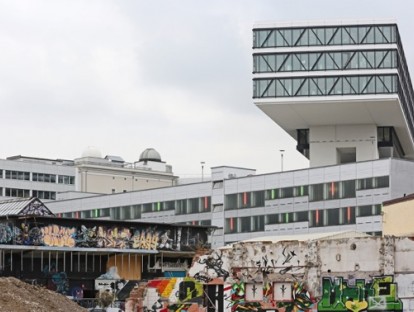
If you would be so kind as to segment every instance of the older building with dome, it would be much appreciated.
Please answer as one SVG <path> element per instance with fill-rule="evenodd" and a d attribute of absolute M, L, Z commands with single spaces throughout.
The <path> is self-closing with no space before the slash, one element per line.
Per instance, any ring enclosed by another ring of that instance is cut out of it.
<path fill-rule="evenodd" d="M 107 155 L 103 157 L 101 151 L 95 147 L 89 146 L 82 153 L 80 157 L 73 160 L 55 159 L 21 156 L 21 155 L 0 159 L 0 197 L 4 198 L 15 197 L 36 197 L 46 201 L 49 200 L 77 198 L 93 194 L 111 194 L 156 188 L 175 185 L 177 177 L 172 173 L 172 167 L 162 160 L 160 153 L 153 148 L 148 148 L 141 152 L 138 161 L 126 162 L 121 156 Z"/>

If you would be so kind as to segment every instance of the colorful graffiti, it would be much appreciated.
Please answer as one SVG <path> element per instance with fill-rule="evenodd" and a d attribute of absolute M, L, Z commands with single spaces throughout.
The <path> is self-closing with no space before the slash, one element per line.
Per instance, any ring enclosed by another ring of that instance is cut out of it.
<path fill-rule="evenodd" d="M 56 270 L 56 266 L 53 262 L 50 267 L 47 265 L 45 265 L 42 271 L 44 275 L 48 280 L 47 287 L 49 289 L 65 295 L 69 294 L 69 281 L 66 273 L 62 271 L 60 272 Z"/>
<path fill-rule="evenodd" d="M 285 312 L 298 311 L 309 311 L 312 307 L 315 302 L 312 298 L 309 292 L 306 288 L 303 283 L 295 282 L 292 286 L 292 300 L 287 302 L 278 302 L 277 306 L 280 308 L 285 308 Z"/>
<path fill-rule="evenodd" d="M 349 285 L 348 282 L 341 277 L 337 277 L 333 279 L 326 277 L 322 279 L 322 297 L 318 304 L 318 311 L 349 311 L 353 312 L 366 311 L 403 311 L 403 306 L 402 302 L 397 296 L 397 285 L 393 281 L 393 276 L 384 276 L 382 277 L 374 277 L 372 281 L 367 283 L 362 279 L 357 279 L 354 286 Z"/>
<path fill-rule="evenodd" d="M 147 299 L 145 310 L 148 311 L 152 311 L 156 312 L 173 310 L 178 312 L 182 311 L 186 311 L 189 305 L 196 304 L 201 304 L 203 300 L 203 284 L 193 278 L 185 277 L 187 278 L 177 278 L 153 280 L 149 281 L 147 285 L 148 291 L 147 290 L 146 301 Z"/>
<path fill-rule="evenodd" d="M 228 302 L 226 308 L 229 311 L 235 312 L 242 311 L 262 311 L 268 309 L 275 309 L 282 312 L 311 311 L 314 305 L 315 301 L 312 297 L 303 283 L 273 283 L 269 282 L 261 283 L 244 283 L 243 282 L 231 284 L 231 293 L 224 299 Z"/>
<path fill-rule="evenodd" d="M 170 228 L 166 227 L 142 226 L 142 228 L 133 228 L 118 226 L 105 226 L 101 225 L 89 226 L 84 225 L 74 226 L 66 226 L 55 224 L 41 224 L 34 222 L 24 222 L 19 223 L 7 222 L 0 223 L 0 244 L 11 244 L 39 246 L 62 247 L 108 248 L 131 249 L 158 250 L 195 250 L 202 243 L 207 244 L 207 233 L 205 229 L 192 229 L 184 227 L 178 227 Z"/>

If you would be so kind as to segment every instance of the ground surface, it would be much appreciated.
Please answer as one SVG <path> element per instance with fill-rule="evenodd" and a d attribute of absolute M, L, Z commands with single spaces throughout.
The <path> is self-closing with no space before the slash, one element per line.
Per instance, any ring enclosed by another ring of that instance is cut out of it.
<path fill-rule="evenodd" d="M 88 311 L 77 304 L 66 297 L 55 292 L 51 291 L 39 286 L 33 286 L 12 277 L 8 277 L 4 278 L 0 278 L 0 311 L 3 312 L 83 312 Z"/>

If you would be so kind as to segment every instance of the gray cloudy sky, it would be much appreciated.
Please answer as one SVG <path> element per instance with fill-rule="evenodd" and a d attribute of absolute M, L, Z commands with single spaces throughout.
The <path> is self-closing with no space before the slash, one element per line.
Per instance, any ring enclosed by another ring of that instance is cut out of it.
<path fill-rule="evenodd" d="M 295 150 L 295 142 L 252 103 L 252 84 L 251 29 L 255 22 L 349 19 L 395 18 L 398 23 L 411 73 L 414 72 L 413 0 L 349 0 L 343 1 L 325 0 L 225 0 L 182 0 L 168 1 L 146 0 L 80 1 L 40 0 L 6 1 L 0 0 L 0 88 L 2 148 L 0 158 L 16 155 L 71 159 L 79 157 L 87 146 L 95 146 L 105 155 L 118 155 L 130 162 L 135 161 L 146 147 L 152 147 L 159 151 L 164 161 L 172 165 L 174 173 L 183 177 L 194 177 L 201 174 L 200 161 L 206 161 L 206 167 L 230 165 L 257 169 L 258 173 L 280 171 L 280 149 L 285 149 L 284 170 L 307 167 L 308 161 Z"/>

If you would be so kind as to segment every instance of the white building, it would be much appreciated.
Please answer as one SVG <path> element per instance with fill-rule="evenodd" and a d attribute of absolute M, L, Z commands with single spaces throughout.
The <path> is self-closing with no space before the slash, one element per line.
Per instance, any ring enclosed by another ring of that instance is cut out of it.
<path fill-rule="evenodd" d="M 128 163 L 118 156 L 108 156 L 102 157 L 100 151 L 90 146 L 83 153 L 81 157 L 74 160 L 52 159 L 20 156 L 14 156 L 4 159 L 0 159 L 0 197 L 37 197 L 43 200 L 52 200 L 85 196 L 84 192 L 90 197 L 91 193 L 102 194 L 108 194 L 154 188 L 174 185 L 177 177 L 173 175 L 172 167 L 161 160 L 160 154 L 154 148 L 148 148 L 142 152 L 137 162 Z"/>

